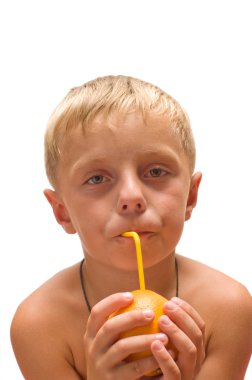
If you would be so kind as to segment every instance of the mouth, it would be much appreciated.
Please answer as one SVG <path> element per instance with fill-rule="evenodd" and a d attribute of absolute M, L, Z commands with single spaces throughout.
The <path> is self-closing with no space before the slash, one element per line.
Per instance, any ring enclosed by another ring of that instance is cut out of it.
<path fill-rule="evenodd" d="M 132 232 L 136 232 L 139 236 L 141 238 L 147 237 L 152 235 L 155 233 L 151 231 L 139 231 L 135 229 L 133 230 L 132 231 Z M 124 239 L 128 239 L 128 237 L 122 236 L 121 234 L 116 236 L 117 237 Z"/>
<path fill-rule="evenodd" d="M 146 236 L 154 233 L 150 231 L 134 231 L 141 237 L 142 236 Z"/>

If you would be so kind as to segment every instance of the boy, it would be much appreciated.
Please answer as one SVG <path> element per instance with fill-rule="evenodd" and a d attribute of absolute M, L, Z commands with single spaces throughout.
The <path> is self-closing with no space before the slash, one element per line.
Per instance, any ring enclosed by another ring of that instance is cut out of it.
<path fill-rule="evenodd" d="M 194 173 L 195 155 L 194 141 L 187 116 L 175 100 L 155 86 L 133 78 L 121 76 L 99 78 L 71 91 L 56 109 L 50 119 L 45 138 L 45 155 L 47 175 L 54 190 L 47 189 L 44 193 L 52 208 L 57 221 L 68 234 L 78 233 L 85 253 L 85 260 L 57 274 L 31 295 L 20 305 L 14 317 L 11 330 L 12 345 L 25 380 L 103 380 L 114 379 L 122 380 L 145 379 L 148 373 L 156 371 L 156 378 L 166 380 L 240 380 L 244 378 L 251 351 L 251 297 L 243 286 L 224 275 L 204 265 L 177 254 L 176 248 L 182 233 L 184 221 L 189 220 L 196 203 L 202 173 Z M 150 324 L 153 318 L 152 310 L 134 311 L 111 318 L 111 313 L 133 302 L 130 291 L 139 288 L 134 245 L 130 238 L 120 236 L 124 231 L 136 231 L 140 235 L 145 271 L 146 287 L 171 300 L 164 304 L 164 315 L 159 318 L 160 333 L 120 339 L 120 333 L 134 327 Z M 130 354 L 151 349 L 152 356 L 131 362 L 125 360 Z M 173 345 L 173 350 L 164 348 L 169 340 Z"/>

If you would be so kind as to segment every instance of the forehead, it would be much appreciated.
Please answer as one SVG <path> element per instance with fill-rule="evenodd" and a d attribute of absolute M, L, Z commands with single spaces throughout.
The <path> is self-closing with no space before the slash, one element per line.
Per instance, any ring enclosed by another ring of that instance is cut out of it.
<path fill-rule="evenodd" d="M 74 164 L 81 156 L 91 160 L 107 158 L 114 155 L 116 160 L 131 156 L 138 153 L 143 155 L 146 154 L 164 152 L 175 155 L 179 158 L 184 156 L 179 137 L 175 134 L 168 116 L 151 113 L 145 117 L 139 112 L 133 112 L 125 115 L 114 112 L 106 118 L 102 115 L 98 116 L 83 128 L 79 126 L 66 135 L 61 148 L 62 151 L 61 164 L 66 165 Z"/>

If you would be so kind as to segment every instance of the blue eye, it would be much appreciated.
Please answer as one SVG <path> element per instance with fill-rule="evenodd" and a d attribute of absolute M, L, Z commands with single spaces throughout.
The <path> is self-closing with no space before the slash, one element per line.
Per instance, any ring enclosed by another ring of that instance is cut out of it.
<path fill-rule="evenodd" d="M 95 184 L 99 184 L 104 182 L 105 181 L 105 177 L 101 175 L 96 175 L 92 177 L 87 181 L 87 183 L 95 185 Z"/>
<path fill-rule="evenodd" d="M 149 171 L 151 177 L 160 177 L 166 174 L 166 171 L 162 169 L 157 167 L 158 168 L 154 168 Z"/>

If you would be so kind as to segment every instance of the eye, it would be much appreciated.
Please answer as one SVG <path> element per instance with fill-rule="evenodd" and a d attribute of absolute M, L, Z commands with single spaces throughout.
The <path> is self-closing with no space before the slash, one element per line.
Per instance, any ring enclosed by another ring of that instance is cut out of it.
<path fill-rule="evenodd" d="M 87 182 L 89 184 L 95 185 L 98 184 L 105 182 L 106 178 L 102 175 L 95 175 L 91 177 Z"/>
<path fill-rule="evenodd" d="M 147 176 L 155 177 L 159 177 L 163 176 L 167 174 L 167 170 L 166 172 L 164 169 L 157 167 L 155 168 L 154 168 L 149 171 L 149 175 Z"/>

